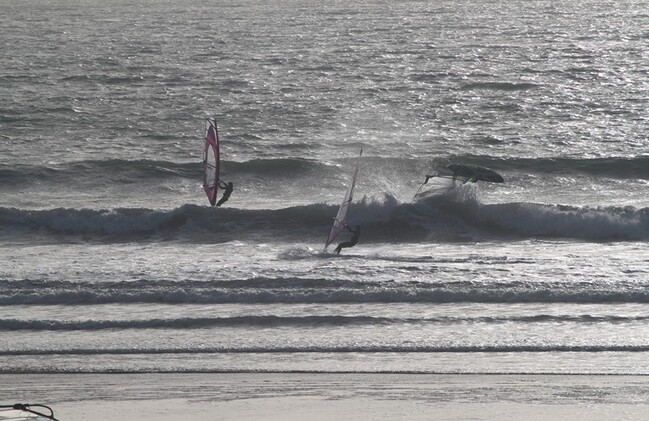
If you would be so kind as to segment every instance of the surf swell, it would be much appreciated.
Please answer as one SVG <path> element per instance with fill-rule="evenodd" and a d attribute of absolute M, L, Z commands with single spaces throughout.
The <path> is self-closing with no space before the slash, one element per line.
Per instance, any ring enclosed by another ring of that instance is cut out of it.
<path fill-rule="evenodd" d="M 68 186 L 72 183 L 83 187 L 84 181 L 97 183 L 97 174 L 101 174 L 101 183 L 158 183 L 165 179 L 192 180 L 200 182 L 202 166 L 199 159 L 194 162 L 173 162 L 169 161 L 112 159 L 108 160 L 92 160 L 43 165 L 0 165 L 0 175 L 3 181 L 2 190 L 37 184 L 60 184 Z M 537 158 L 515 157 L 504 159 L 486 156 L 466 155 L 454 155 L 439 160 L 442 165 L 456 162 L 489 167 L 505 174 L 509 173 L 536 174 L 550 176 L 583 174 L 595 177 L 607 177 L 617 179 L 638 179 L 649 180 L 649 156 L 597 158 L 590 159 L 541 157 Z M 334 166 L 343 162 L 346 168 L 351 162 L 346 158 L 330 163 L 325 163 L 314 160 L 294 158 L 265 158 L 241 162 L 226 160 L 222 163 L 224 172 L 229 176 L 241 180 L 290 180 L 304 177 L 304 184 L 316 179 L 321 183 L 329 183 L 328 179 L 337 177 L 341 171 Z M 430 160 L 418 158 L 386 158 L 370 156 L 363 158 L 362 166 L 365 174 L 370 177 L 380 176 L 372 170 L 380 167 L 382 174 L 388 173 L 390 177 L 405 181 L 417 178 L 430 169 Z"/>

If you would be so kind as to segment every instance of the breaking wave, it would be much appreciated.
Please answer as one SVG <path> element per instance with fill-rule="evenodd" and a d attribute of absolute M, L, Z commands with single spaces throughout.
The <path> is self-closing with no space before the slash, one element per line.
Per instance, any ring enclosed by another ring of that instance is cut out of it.
<path fill-rule="evenodd" d="M 57 331 L 93 330 L 114 329 L 196 329 L 222 327 L 239 327 L 243 326 L 266 327 L 307 327 L 364 325 L 375 326 L 379 325 L 430 324 L 480 323 L 487 324 L 514 323 L 577 323 L 582 324 L 647 322 L 649 316 L 602 316 L 580 315 L 545 315 L 501 317 L 438 317 L 416 318 L 400 318 L 365 316 L 283 316 L 266 315 L 264 316 L 246 316 L 193 318 L 189 317 L 134 320 L 72 320 L 68 321 L 54 320 L 32 320 L 4 319 L 0 320 L 0 331 L 26 331 L 31 330 L 38 331 L 42 330 Z"/>
<path fill-rule="evenodd" d="M 480 288 L 471 280 L 448 283 L 404 282 L 404 283 L 338 280 L 330 278 L 315 279 L 307 278 L 253 278 L 228 281 L 175 281 L 149 280 L 106 282 L 83 282 L 32 280 L 0 281 L 0 290 L 5 291 L 0 297 L 0 305 L 82 305 L 148 303 L 173 304 L 319 304 L 390 303 L 597 303 L 649 303 L 649 290 L 646 282 L 630 281 L 624 285 L 616 284 L 609 287 L 588 283 L 564 285 L 556 282 L 516 282 L 488 284 Z M 224 321 L 203 320 L 196 323 L 220 323 Z"/>
<path fill-rule="evenodd" d="M 649 352 L 649 346 L 645 345 L 505 345 L 485 345 L 435 346 L 411 344 L 413 345 L 383 345 L 331 346 L 327 347 L 317 346 L 253 347 L 219 347 L 155 348 L 112 348 L 107 349 L 83 348 L 55 349 L 5 350 L 0 350 L 0 356 L 72 355 L 154 355 L 177 354 L 227 354 L 260 353 L 264 354 L 287 353 L 418 353 L 513 353 L 532 352 L 536 353 L 573 352 L 589 353 L 596 352 Z"/>
<path fill-rule="evenodd" d="M 455 194 L 435 196 L 412 203 L 400 203 L 395 197 L 388 194 L 380 198 L 366 198 L 352 204 L 350 224 L 360 224 L 363 228 L 363 241 L 372 243 L 487 241 L 535 238 L 564 238 L 593 241 L 644 241 L 649 239 L 649 208 L 621 207 L 585 207 L 531 203 L 481 204 L 468 190 L 459 197 Z M 213 208 L 195 205 L 185 205 L 169 210 L 140 208 L 94 209 L 61 208 L 46 210 L 27 210 L 12 208 L 0 208 L 0 235 L 28 237 L 32 235 L 82 236 L 89 241 L 109 241 L 158 240 L 202 243 L 225 242 L 237 240 L 250 242 L 269 237 L 279 242 L 304 241 L 319 241 L 329 227 L 337 206 L 319 203 L 289 207 L 281 209 L 259 209 Z"/>

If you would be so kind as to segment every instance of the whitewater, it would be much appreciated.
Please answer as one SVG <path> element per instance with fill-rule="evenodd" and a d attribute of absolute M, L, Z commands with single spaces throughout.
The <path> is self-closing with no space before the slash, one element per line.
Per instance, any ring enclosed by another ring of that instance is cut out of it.
<path fill-rule="evenodd" d="M 649 68 L 646 1 L 507 2 L 407 1 L 172 2 L 70 1 L 7 2 L 0 17 L 0 68 L 0 373 L 8 375 L 56 373 L 348 373 L 649 375 L 649 198 L 648 114 Z M 217 118 L 221 140 L 222 180 L 234 182 L 234 193 L 222 208 L 210 207 L 201 186 L 204 120 Z M 426 175 L 453 162 L 485 166 L 503 175 L 506 183 L 466 185 L 414 200 Z M 364 148 L 349 223 L 362 225 L 360 243 L 336 256 L 322 248 L 350 179 L 360 148 Z"/>

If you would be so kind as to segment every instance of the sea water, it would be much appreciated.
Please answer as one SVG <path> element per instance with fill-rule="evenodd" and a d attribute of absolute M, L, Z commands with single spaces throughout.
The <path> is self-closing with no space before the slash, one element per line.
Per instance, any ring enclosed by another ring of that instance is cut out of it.
<path fill-rule="evenodd" d="M 4 1 L 0 17 L 0 283 L 0 373 L 384 372 L 397 373 L 649 374 L 649 175 L 647 94 L 649 90 L 648 1 L 332 1 L 56 1 Z M 234 182 L 234 193 L 222 208 L 209 207 L 202 186 L 203 131 L 207 117 L 217 118 L 221 138 L 222 180 Z M 414 200 L 425 175 L 454 162 L 486 166 L 503 175 L 506 183 L 466 185 Z M 364 149 L 349 222 L 363 227 L 359 243 L 336 256 L 322 247 L 346 190 L 360 149 Z"/>

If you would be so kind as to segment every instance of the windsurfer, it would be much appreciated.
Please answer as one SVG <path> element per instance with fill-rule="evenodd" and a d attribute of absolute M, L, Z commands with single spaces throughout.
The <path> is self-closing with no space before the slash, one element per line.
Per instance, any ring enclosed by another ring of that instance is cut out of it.
<path fill-rule="evenodd" d="M 224 192 L 220 200 L 217 202 L 216 206 L 219 207 L 228 200 L 230 196 L 233 191 L 233 182 L 228 182 L 227 184 L 224 182 L 219 180 L 219 185 L 223 190 L 224 188 Z"/>
<path fill-rule="evenodd" d="M 353 234 L 350 240 L 349 241 L 340 243 L 335 250 L 335 254 L 339 254 L 342 248 L 354 247 L 353 246 L 358 242 L 360 235 L 360 225 L 356 225 L 356 226 L 355 230 L 351 228 L 347 225 L 344 226 Z"/>

